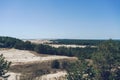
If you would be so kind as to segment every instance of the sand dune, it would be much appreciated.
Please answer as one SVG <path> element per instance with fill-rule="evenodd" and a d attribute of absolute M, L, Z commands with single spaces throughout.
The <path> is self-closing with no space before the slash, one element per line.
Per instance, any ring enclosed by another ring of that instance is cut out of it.
<path fill-rule="evenodd" d="M 12 62 L 12 65 L 16 65 L 21 63 L 22 64 L 26 63 L 41 62 L 50 60 L 63 59 L 71 59 L 69 60 L 74 59 L 76 60 L 78 58 L 74 57 L 61 56 L 51 55 L 46 55 L 42 56 L 36 53 L 36 54 L 30 51 L 25 50 L 11 49 L 0 49 L 0 54 L 4 54 L 2 55 L 6 58 L 5 59 Z M 66 74 L 66 72 L 62 71 L 64 72 L 60 71 L 62 72 L 58 72 L 53 74 L 48 74 L 38 78 L 43 78 L 39 80 L 45 80 L 43 79 L 48 80 L 53 80 L 59 77 L 60 80 L 62 80 L 62 79 Z M 12 75 L 7 79 L 10 80 L 16 80 L 16 78 L 19 80 L 20 74 L 20 73 L 9 72 L 8 74 Z"/>
<path fill-rule="evenodd" d="M 10 49 L 9 49 L 5 50 L 0 50 L 0 54 L 4 54 L 3 55 L 6 59 L 7 60 L 12 62 L 12 66 L 14 63 L 14 65 L 18 63 L 26 63 L 39 62 L 50 60 L 63 59 L 69 59 L 73 58 L 74 60 L 75 57 L 59 56 L 54 55 L 44 56 L 38 56 L 29 51 L 25 50 Z"/>
<path fill-rule="evenodd" d="M 61 71 L 56 73 L 51 74 L 47 74 L 40 77 L 35 78 L 38 80 L 66 80 L 66 78 L 65 78 L 67 74 L 65 71 Z"/>

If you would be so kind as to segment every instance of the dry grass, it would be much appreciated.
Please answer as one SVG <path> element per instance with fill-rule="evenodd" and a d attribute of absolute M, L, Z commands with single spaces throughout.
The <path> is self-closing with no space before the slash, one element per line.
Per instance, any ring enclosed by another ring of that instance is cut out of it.
<path fill-rule="evenodd" d="M 14 75 L 7 80 L 17 80 L 15 79 L 14 79 L 18 72 L 19 73 L 20 73 L 22 78 L 20 79 L 23 80 L 29 80 L 36 77 L 40 77 L 42 75 L 49 74 L 53 73 L 51 74 L 61 71 L 65 70 L 61 68 L 62 69 L 52 69 L 51 66 L 52 61 L 57 60 L 61 63 L 60 64 L 65 61 L 71 61 L 69 62 L 77 60 L 77 58 L 73 57 L 62 56 L 50 55 L 37 54 L 36 52 L 24 50 L 10 49 L 0 49 L 0 54 L 3 54 L 6 59 L 7 60 L 12 62 L 12 66 L 10 68 L 10 74 Z"/>
<path fill-rule="evenodd" d="M 21 73 L 21 80 L 33 80 L 37 77 L 41 77 L 40 76 L 44 75 L 43 78 L 45 78 L 45 75 L 48 75 L 48 78 L 57 77 L 61 77 L 63 75 L 64 77 L 65 73 L 63 72 L 64 70 L 62 67 L 62 63 L 65 62 L 70 61 L 66 59 L 60 59 L 62 60 L 57 60 L 59 61 L 61 65 L 59 66 L 62 68 L 58 69 L 55 69 L 51 68 L 52 61 L 42 62 L 38 63 L 34 63 L 30 64 L 32 63 L 29 64 L 29 63 L 22 65 L 17 65 L 11 66 L 10 71 L 15 73 L 19 73 L 17 72 Z M 54 76 L 54 75 L 58 75 L 59 76 Z M 60 72 L 63 74 L 58 73 Z"/>

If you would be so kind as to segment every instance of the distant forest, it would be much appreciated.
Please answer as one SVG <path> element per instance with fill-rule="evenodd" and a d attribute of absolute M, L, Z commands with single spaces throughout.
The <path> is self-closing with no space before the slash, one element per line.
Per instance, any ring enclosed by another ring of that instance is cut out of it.
<path fill-rule="evenodd" d="M 78 45 L 82 45 L 95 46 L 99 45 L 101 43 L 107 41 L 105 40 L 99 40 L 85 39 L 57 39 L 53 40 L 50 40 L 54 42 L 51 44 L 64 44 L 68 45 L 73 44 Z M 120 43 L 120 40 L 113 40 L 115 41 Z"/>
<path fill-rule="evenodd" d="M 97 50 L 97 48 L 85 47 L 87 48 L 69 48 L 63 47 L 55 48 L 48 45 L 42 44 L 34 44 L 29 41 L 27 41 L 25 42 L 19 39 L 14 38 L 10 37 L 0 37 L 0 48 L 14 48 L 22 50 L 29 50 L 34 51 L 38 53 L 45 54 L 56 55 L 71 56 L 76 56 L 76 57 L 80 56 L 80 58 L 90 58 L 93 52 Z M 74 41 L 73 42 L 74 44 Z"/>
<path fill-rule="evenodd" d="M 29 41 L 25 41 L 25 42 L 22 40 L 10 37 L 2 37 L 1 35 L 0 40 L 0 48 L 14 48 L 22 50 L 29 50 L 34 51 L 38 53 L 44 54 L 57 55 L 71 56 L 75 56 L 82 59 L 86 59 L 87 57 L 87 59 L 91 58 L 92 53 L 94 53 L 97 49 L 97 47 L 90 47 L 91 45 L 96 46 L 105 41 L 107 40 L 79 40 L 69 39 L 71 40 L 67 39 L 64 39 L 52 40 L 54 45 L 54 43 L 59 44 L 71 44 L 88 45 L 87 47 L 83 48 L 77 48 L 79 47 L 75 48 L 69 48 L 63 47 L 55 48 L 48 45 L 42 44 L 34 44 Z M 120 41 L 118 40 L 113 40 L 117 43 L 120 44 Z"/>

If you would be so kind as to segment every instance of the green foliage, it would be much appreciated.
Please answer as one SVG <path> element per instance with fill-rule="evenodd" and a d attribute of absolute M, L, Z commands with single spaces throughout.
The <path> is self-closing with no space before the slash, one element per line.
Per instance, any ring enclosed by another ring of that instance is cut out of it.
<path fill-rule="evenodd" d="M 98 46 L 98 51 L 97 52 L 93 54 L 92 59 L 94 60 L 94 64 L 96 64 L 97 68 L 100 69 L 100 75 L 99 75 L 102 79 L 103 80 L 116 80 L 116 78 L 115 78 L 117 74 L 116 75 L 116 70 L 117 72 L 119 65 L 120 67 L 120 48 L 118 44 L 118 43 L 115 42 L 111 40 L 107 40 L 109 41 L 106 41 L 100 44 L 99 48 Z"/>
<path fill-rule="evenodd" d="M 87 47 L 85 48 L 69 48 L 63 47 L 55 48 L 48 45 L 38 44 L 39 45 L 35 44 L 30 43 L 32 42 L 27 41 L 25 42 L 21 40 L 15 38 L 7 37 L 0 37 L 0 48 L 14 48 L 22 50 L 30 50 L 35 51 L 39 53 L 45 54 L 58 55 L 73 56 L 79 57 L 80 59 L 91 58 L 92 53 L 97 50 L 96 49 L 96 48 Z"/>
<path fill-rule="evenodd" d="M 16 43 L 21 43 L 22 41 L 18 39 L 9 37 L 0 37 L 0 48 L 10 48 L 14 47 Z"/>
<path fill-rule="evenodd" d="M 120 68 L 118 68 L 115 72 L 116 76 L 115 74 L 115 80 L 120 80 Z"/>
<path fill-rule="evenodd" d="M 112 40 L 107 40 L 109 41 L 106 41 L 100 44 L 95 52 L 91 55 L 91 59 L 93 62 L 91 65 L 91 66 L 87 64 L 83 58 L 81 61 L 82 62 L 73 63 L 69 65 L 68 66 L 66 69 L 68 73 L 68 80 L 120 80 L 120 45 L 119 47 L 120 43 Z M 86 73 L 86 77 L 85 75 Z"/>
<path fill-rule="evenodd" d="M 34 48 L 34 52 L 35 51 L 39 53 L 48 54 L 54 54 L 55 52 L 54 48 L 52 48 L 52 47 L 47 45 L 39 44 L 40 45 L 36 45 Z"/>
<path fill-rule="evenodd" d="M 6 58 L 2 56 L 4 55 L 0 55 L 0 77 L 8 77 L 8 75 L 5 76 L 6 72 L 7 73 L 10 66 L 11 62 L 6 61 L 5 59 Z"/>
<path fill-rule="evenodd" d="M 58 60 L 54 60 L 51 65 L 52 65 L 52 68 L 59 69 L 60 67 L 60 62 Z"/>
<path fill-rule="evenodd" d="M 95 78 L 96 74 L 96 73 L 93 67 L 94 66 L 87 65 L 89 64 L 85 61 L 77 61 L 79 62 L 71 63 L 70 63 L 66 69 L 68 74 L 67 79 L 70 80 L 96 80 L 96 76 Z"/>
<path fill-rule="evenodd" d="M 25 41 L 23 45 L 25 50 L 34 50 L 35 44 L 33 44 L 29 41 L 26 41 L 26 43 Z"/>
<path fill-rule="evenodd" d="M 101 43 L 102 42 L 106 41 L 104 40 L 87 40 L 73 39 L 59 39 L 55 40 L 51 40 L 53 41 L 53 44 L 69 44 L 82 45 L 86 45 L 90 46 L 94 45 L 95 46 Z"/>
<path fill-rule="evenodd" d="M 74 56 L 79 57 L 81 59 L 86 59 L 87 57 L 87 59 L 91 58 L 92 53 L 96 51 L 98 49 L 96 48 L 92 48 L 88 47 L 84 48 L 69 48 L 63 47 L 55 48 L 47 45 L 39 44 L 40 45 L 36 45 L 34 48 L 34 52 L 35 51 L 39 53 L 45 54 L 58 55 L 72 56 L 70 57 Z"/>

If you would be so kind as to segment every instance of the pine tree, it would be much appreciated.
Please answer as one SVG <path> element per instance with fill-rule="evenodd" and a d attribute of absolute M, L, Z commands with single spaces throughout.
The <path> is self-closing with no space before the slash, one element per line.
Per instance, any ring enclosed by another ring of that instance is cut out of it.
<path fill-rule="evenodd" d="M 11 62 L 7 62 L 9 61 L 5 60 L 5 56 L 4 58 L 2 53 L 0 56 L 0 77 L 4 77 L 3 78 L 10 76 L 9 75 L 5 75 L 8 71 L 9 68 L 11 64 Z"/>

